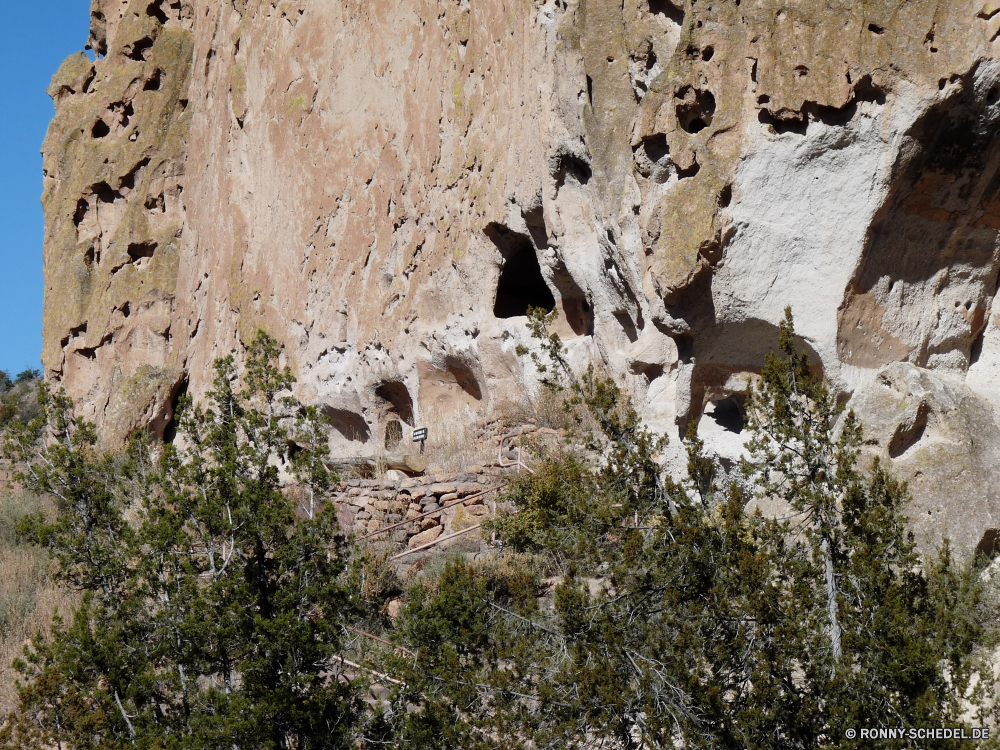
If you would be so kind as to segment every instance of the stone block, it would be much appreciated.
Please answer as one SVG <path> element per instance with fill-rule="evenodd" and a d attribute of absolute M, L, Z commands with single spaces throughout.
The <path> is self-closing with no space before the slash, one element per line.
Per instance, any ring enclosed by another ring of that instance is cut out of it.
<path fill-rule="evenodd" d="M 409 540 L 408 547 L 411 549 L 435 541 L 442 533 L 442 526 L 435 526 L 414 536 Z"/>

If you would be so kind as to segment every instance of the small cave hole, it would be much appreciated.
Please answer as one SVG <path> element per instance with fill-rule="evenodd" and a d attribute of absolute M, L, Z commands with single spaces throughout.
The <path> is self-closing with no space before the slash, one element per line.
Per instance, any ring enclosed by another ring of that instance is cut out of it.
<path fill-rule="evenodd" d="M 99 202 L 109 204 L 113 203 L 122 196 L 118 192 L 111 188 L 107 182 L 101 182 L 91 187 L 93 192 Z"/>
<path fill-rule="evenodd" d="M 593 80 L 591 76 L 587 75 L 586 77 L 588 102 L 593 106 Z"/>
<path fill-rule="evenodd" d="M 128 174 L 121 178 L 121 190 L 133 190 L 141 172 L 150 163 L 150 159 L 148 157 L 143 159 L 137 164 L 133 168 Z"/>
<path fill-rule="evenodd" d="M 855 101 L 860 101 L 884 105 L 886 102 L 886 92 L 880 87 L 874 83 L 871 76 L 865 76 L 860 79 L 855 87 L 854 94 Z"/>
<path fill-rule="evenodd" d="M 103 119 L 99 119 L 94 124 L 91 131 L 93 139 L 102 139 L 110 134 L 110 128 L 107 123 L 105 123 Z"/>
<path fill-rule="evenodd" d="M 399 420 L 391 420 L 386 424 L 384 432 L 384 447 L 388 450 L 392 450 L 396 448 L 401 444 L 403 437 L 403 429 Z"/>
<path fill-rule="evenodd" d="M 143 86 L 143 91 L 159 91 L 161 86 L 161 82 L 163 71 L 158 68 L 145 82 Z"/>
<path fill-rule="evenodd" d="M 567 322 L 574 334 L 578 336 L 594 335 L 594 318 L 591 305 L 585 298 L 571 298 L 563 297 L 560 303 Z"/>
<path fill-rule="evenodd" d="M 169 402 L 169 407 L 163 417 L 162 437 L 163 443 L 173 443 L 177 435 L 177 417 L 181 404 L 183 398 L 187 395 L 189 384 L 186 376 L 173 388 Z"/>
<path fill-rule="evenodd" d="M 160 24 L 167 24 L 168 18 L 160 6 L 160 0 L 156 0 L 149 4 L 146 10 L 147 16 L 155 18 L 159 21 Z"/>
<path fill-rule="evenodd" d="M 669 143 L 665 134 L 659 134 L 642 139 L 642 146 L 646 155 L 652 162 L 659 163 L 670 155 Z"/>
<path fill-rule="evenodd" d="M 127 57 L 132 60 L 143 63 L 146 59 L 146 53 L 153 47 L 154 43 L 150 37 L 145 37 L 132 44 L 127 53 Z"/>
<path fill-rule="evenodd" d="M 809 68 L 804 65 L 799 65 L 794 68 L 793 72 L 797 78 L 803 78 L 807 76 L 809 72 Z"/>
<path fill-rule="evenodd" d="M 710 126 L 716 107 L 716 101 L 714 96 L 710 91 L 700 90 L 690 86 L 684 86 L 675 94 L 675 98 L 679 100 L 676 106 L 676 113 L 679 125 L 688 133 L 695 134 Z"/>
<path fill-rule="evenodd" d="M 807 131 L 808 125 L 807 119 L 804 114 L 801 118 L 795 118 L 787 120 L 782 120 L 772 115 L 766 110 L 760 110 L 758 114 L 758 121 L 762 124 L 767 125 L 773 133 L 780 135 L 788 133 L 794 133 L 800 135 L 805 135 Z"/>
<path fill-rule="evenodd" d="M 122 128 L 126 128 L 129 126 L 131 118 L 135 115 L 133 104 L 130 102 L 123 107 L 121 118 L 121 124 Z"/>
<path fill-rule="evenodd" d="M 661 16 L 679 26 L 683 25 L 684 19 L 684 11 L 669 0 L 649 0 L 649 11 L 651 14 Z"/>
<path fill-rule="evenodd" d="M 73 217 L 74 226 L 79 227 L 86 217 L 89 210 L 89 202 L 83 198 L 79 198 Z"/>
<path fill-rule="evenodd" d="M 706 46 L 702 51 L 702 60 L 706 62 L 711 61 L 714 55 L 714 48 L 711 46 Z"/>
<path fill-rule="evenodd" d="M 550 172 L 555 179 L 557 188 L 561 189 L 567 182 L 574 182 L 582 186 L 588 183 L 592 175 L 591 166 L 581 157 L 571 153 L 561 152 L 552 159 L 550 165 Z"/>
<path fill-rule="evenodd" d="M 976 556 L 991 559 L 995 558 L 1000 552 L 1000 529 L 992 528 L 987 529 L 976 548 Z"/>
<path fill-rule="evenodd" d="M 165 204 L 165 197 L 162 193 L 156 196 L 151 195 L 146 198 L 144 206 L 149 211 L 153 213 L 166 213 Z"/>
<path fill-rule="evenodd" d="M 881 35 L 885 33 L 885 28 L 879 25 L 871 22 L 868 26 L 869 31 L 876 35 Z"/>
<path fill-rule="evenodd" d="M 685 179 L 692 178 L 698 174 L 700 170 L 700 165 L 696 160 L 688 169 L 678 169 L 677 173 L 678 175 L 678 179 Z"/>
<path fill-rule="evenodd" d="M 653 69 L 658 59 L 654 49 L 651 43 L 650 44 L 646 55 L 645 62 L 645 69 L 647 72 Z"/>
<path fill-rule="evenodd" d="M 391 409 L 402 421 L 411 426 L 413 425 L 413 401 L 405 385 L 399 381 L 387 381 L 378 386 L 375 391 L 375 397 L 389 404 Z"/>
<path fill-rule="evenodd" d="M 132 263 L 140 265 L 152 258 L 157 248 L 157 243 L 152 241 L 137 243 L 130 243 L 127 248 L 127 253 Z"/>
<path fill-rule="evenodd" d="M 770 97 L 767 95 L 760 95 L 757 100 L 758 104 L 762 104 L 760 105 L 766 104 L 770 102 Z"/>
<path fill-rule="evenodd" d="M 993 104 L 997 102 L 1000 97 L 1000 90 L 995 86 L 990 88 L 987 94 L 987 103 Z"/>
<path fill-rule="evenodd" d="M 89 246 L 85 252 L 83 258 L 84 264 L 89 267 L 95 262 L 96 255 L 95 254 L 95 249 L 93 246 Z"/>
<path fill-rule="evenodd" d="M 733 194 L 732 185 L 728 185 L 723 188 L 719 195 L 718 202 L 719 207 L 723 208 L 727 208 L 731 205 Z"/>
<path fill-rule="evenodd" d="M 119 308 L 124 318 L 129 318 L 131 313 L 130 307 L 130 303 L 127 301 Z"/>

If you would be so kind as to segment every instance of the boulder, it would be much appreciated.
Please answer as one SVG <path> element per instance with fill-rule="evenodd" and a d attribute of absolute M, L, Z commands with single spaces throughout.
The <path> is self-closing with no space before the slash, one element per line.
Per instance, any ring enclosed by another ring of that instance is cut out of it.
<path fill-rule="evenodd" d="M 439 526 L 434 526 L 414 536 L 409 540 L 408 547 L 412 549 L 434 541 L 442 534 L 443 527 Z"/>

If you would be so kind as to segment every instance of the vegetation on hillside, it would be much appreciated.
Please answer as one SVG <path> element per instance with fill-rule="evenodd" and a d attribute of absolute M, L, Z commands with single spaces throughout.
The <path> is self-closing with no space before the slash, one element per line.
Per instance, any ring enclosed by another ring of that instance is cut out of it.
<path fill-rule="evenodd" d="M 0 429 L 14 419 L 27 423 L 39 415 L 36 396 L 37 386 L 41 376 L 41 371 L 34 369 L 28 368 L 13 377 L 6 371 L 0 370 Z"/>
<path fill-rule="evenodd" d="M 848 729 L 979 726 L 989 718 L 991 682 L 982 659 L 995 637 L 994 596 L 977 567 L 954 559 L 946 545 L 933 560 L 920 560 L 905 522 L 906 488 L 878 464 L 861 466 L 862 426 L 841 408 L 795 348 L 791 315 L 782 323 L 780 344 L 747 399 L 747 426 L 753 435 L 740 482 L 718 476 L 694 435 L 687 440 L 689 476 L 679 483 L 663 473 L 657 460 L 665 440 L 649 433 L 619 387 L 592 372 L 574 375 L 544 312 L 530 318 L 543 347 L 535 362 L 570 410 L 587 414 L 582 449 L 552 453 L 512 482 L 492 527 L 503 547 L 488 559 L 450 558 L 402 581 L 386 559 L 368 556 L 339 534 L 328 500 L 333 478 L 325 468 L 325 433 L 316 412 L 287 397 L 291 374 L 277 367 L 278 346 L 262 333 L 251 346 L 241 378 L 232 359 L 219 360 L 209 406 L 182 403 L 177 441 L 157 448 L 139 434 L 119 455 L 102 452 L 92 426 L 75 418 L 68 398 L 41 387 L 37 419 L 9 423 L 4 447 L 24 486 L 57 499 L 58 514 L 30 516 L 18 531 L 52 554 L 59 580 L 82 595 L 80 606 L 33 642 L 17 665 L 24 678 L 17 707 L 0 732 L 0 745 L 12 747 L 127 748 L 623 748 L 847 748 L 871 746 Z M 788 508 L 779 518 L 747 511 L 764 497 Z M 403 594 L 403 609 L 389 618 L 387 600 Z M 951 747 L 954 740 L 934 740 L 927 747 Z M 910 747 L 902 738 L 879 746 Z"/>

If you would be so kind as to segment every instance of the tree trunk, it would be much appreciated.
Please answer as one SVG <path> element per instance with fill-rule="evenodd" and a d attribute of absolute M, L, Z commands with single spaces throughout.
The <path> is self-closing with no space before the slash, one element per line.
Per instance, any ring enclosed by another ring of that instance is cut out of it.
<path fill-rule="evenodd" d="M 829 539 L 824 535 L 821 544 L 821 549 L 824 560 L 827 603 L 829 618 L 829 632 L 832 654 L 835 663 L 839 662 L 842 654 L 841 629 L 839 625 L 838 614 L 837 593 L 834 569 Z"/>

